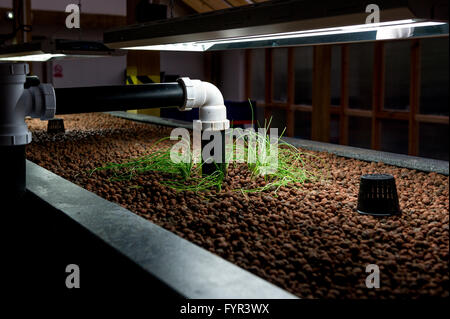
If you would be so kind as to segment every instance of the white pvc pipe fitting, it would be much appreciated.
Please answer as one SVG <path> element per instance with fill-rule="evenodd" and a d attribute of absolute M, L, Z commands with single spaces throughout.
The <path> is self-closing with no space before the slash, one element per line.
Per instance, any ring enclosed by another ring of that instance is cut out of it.
<path fill-rule="evenodd" d="M 28 65 L 24 63 L 0 63 L 0 146 L 7 146 L 24 145 L 31 142 L 32 136 L 25 122 L 25 117 L 29 116 L 43 120 L 47 120 L 54 117 L 56 109 L 55 93 L 53 87 L 49 84 L 41 84 L 28 88 L 24 88 L 26 81 L 26 76 L 28 73 Z"/>
<path fill-rule="evenodd" d="M 186 77 L 184 77 L 177 80 L 182 86 L 185 93 L 185 104 L 179 109 L 182 111 L 192 110 L 194 108 L 199 108 L 199 120 L 194 124 L 201 125 L 202 131 L 207 129 L 217 131 L 225 130 L 229 128 L 229 121 L 227 118 L 226 109 L 223 97 L 219 89 L 214 85 L 208 82 L 204 82 L 199 80 L 192 80 Z"/>

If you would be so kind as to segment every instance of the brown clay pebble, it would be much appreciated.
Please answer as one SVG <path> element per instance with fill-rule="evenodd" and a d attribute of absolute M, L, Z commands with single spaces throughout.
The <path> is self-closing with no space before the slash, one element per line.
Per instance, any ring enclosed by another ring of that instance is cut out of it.
<path fill-rule="evenodd" d="M 46 134 L 47 123 L 37 120 L 26 120 L 33 134 L 33 141 L 27 148 L 28 159 L 61 176 L 207 249 L 300 297 L 307 298 L 409 298 L 433 296 L 449 297 L 449 177 L 433 173 L 427 173 L 376 163 L 369 163 L 319 152 L 305 151 L 317 156 L 316 165 L 327 173 L 324 180 L 280 188 L 277 196 L 269 192 L 244 194 L 233 190 L 240 187 L 263 186 L 264 179 L 253 180 L 241 164 L 230 166 L 222 191 L 200 196 L 192 192 L 175 192 L 160 183 L 165 177 L 155 173 L 146 173 L 128 181 L 110 182 L 111 172 L 101 171 L 91 175 L 90 171 L 107 163 L 122 163 L 132 158 L 144 156 L 156 150 L 153 144 L 161 138 L 170 135 L 170 128 L 133 122 L 104 114 L 80 114 L 60 117 L 65 119 L 66 134 Z M 369 173 L 385 173 L 395 175 L 402 213 L 398 216 L 378 218 L 360 215 L 355 212 L 360 175 Z M 380 270 L 380 289 L 368 289 L 365 284 L 368 264 L 377 264 Z M 169 141 L 161 143 L 159 147 L 171 146 Z"/>

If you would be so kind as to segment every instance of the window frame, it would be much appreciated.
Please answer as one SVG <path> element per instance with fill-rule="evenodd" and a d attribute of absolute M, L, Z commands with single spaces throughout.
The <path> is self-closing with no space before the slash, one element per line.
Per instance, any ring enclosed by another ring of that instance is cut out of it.
<path fill-rule="evenodd" d="M 380 142 L 381 138 L 380 125 L 381 121 L 388 119 L 404 121 L 408 121 L 408 155 L 419 156 L 419 129 L 420 123 L 432 123 L 449 125 L 449 116 L 420 114 L 420 93 L 421 79 L 420 75 L 421 61 L 421 39 L 414 39 L 401 41 L 410 41 L 410 106 L 409 110 L 394 110 L 384 109 L 385 71 L 385 41 L 375 41 L 374 50 L 373 77 L 372 104 L 372 110 L 350 109 L 348 104 L 349 94 L 348 90 L 349 78 L 349 44 L 338 44 L 341 48 L 341 92 L 340 105 L 331 105 L 331 101 L 328 109 L 329 115 L 334 114 L 339 115 L 339 144 L 348 145 L 349 117 L 361 117 L 370 118 L 372 122 L 371 135 L 371 148 L 377 150 L 381 148 Z M 264 102 L 258 105 L 264 108 L 264 118 L 270 118 L 274 108 L 280 108 L 286 110 L 286 136 L 294 137 L 295 119 L 295 111 L 312 112 L 314 106 L 295 104 L 295 62 L 294 47 L 288 47 L 287 79 L 288 89 L 287 102 L 279 102 L 273 101 L 273 48 L 266 48 L 265 69 L 265 81 L 266 89 Z M 247 98 L 251 98 L 251 49 L 247 49 L 245 54 L 246 64 L 246 72 L 245 89 Z M 331 61 L 319 61 L 325 65 Z M 312 127 L 320 124 L 312 122 Z M 448 38 L 448 36 L 443 36 L 439 38 Z M 313 67 L 313 73 L 317 72 Z M 330 122 L 332 117 L 328 116 Z"/>

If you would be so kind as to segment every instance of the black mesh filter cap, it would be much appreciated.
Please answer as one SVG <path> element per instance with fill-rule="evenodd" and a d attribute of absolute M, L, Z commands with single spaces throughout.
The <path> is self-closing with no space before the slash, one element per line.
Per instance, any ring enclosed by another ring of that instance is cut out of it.
<path fill-rule="evenodd" d="M 64 121 L 63 119 L 52 119 L 48 121 L 47 132 L 50 133 L 63 133 L 65 132 Z"/>
<path fill-rule="evenodd" d="M 398 214 L 400 213 L 399 201 L 396 186 L 395 179 L 392 175 L 384 174 L 369 174 L 361 176 L 358 200 L 357 211 L 362 214 L 381 216 L 388 216 Z"/>

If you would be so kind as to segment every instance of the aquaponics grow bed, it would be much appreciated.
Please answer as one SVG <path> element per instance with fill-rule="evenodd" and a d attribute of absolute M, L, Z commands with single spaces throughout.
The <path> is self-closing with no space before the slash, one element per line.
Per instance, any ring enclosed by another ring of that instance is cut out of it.
<path fill-rule="evenodd" d="M 342 157 L 326 152 L 306 151 L 317 156 L 317 163 L 325 174 L 321 180 L 279 188 L 277 194 L 267 191 L 263 192 L 245 193 L 236 190 L 242 188 L 265 185 L 262 178 L 254 180 L 240 166 L 230 167 L 221 191 L 199 194 L 191 191 L 177 192 L 161 183 L 164 177 L 156 173 L 141 174 L 128 181 L 111 181 L 111 172 L 101 171 L 91 174 L 91 170 L 111 162 L 119 163 L 148 154 L 155 150 L 154 142 L 170 134 L 170 128 L 135 122 L 103 114 L 62 115 L 67 130 L 65 134 L 47 134 L 45 122 L 26 120 L 33 134 L 33 141 L 27 148 L 28 159 L 64 178 L 110 201 L 118 204 L 144 218 L 208 250 L 299 297 L 310 298 L 383 298 L 435 296 L 448 298 L 449 292 L 449 181 L 448 176 L 432 172 L 427 172 Z M 359 177 L 367 173 L 389 173 L 396 177 L 402 215 L 381 218 L 360 215 L 356 211 Z M 368 289 L 365 284 L 366 268 L 370 264 L 377 264 L 380 269 L 380 289 Z"/>

